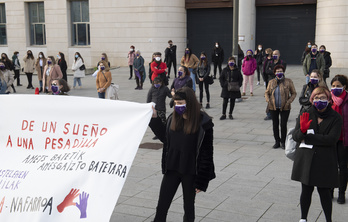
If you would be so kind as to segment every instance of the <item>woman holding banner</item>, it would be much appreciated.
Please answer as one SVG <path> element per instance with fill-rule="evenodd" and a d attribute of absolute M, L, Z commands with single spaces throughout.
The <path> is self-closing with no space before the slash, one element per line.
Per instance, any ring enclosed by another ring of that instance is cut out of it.
<path fill-rule="evenodd" d="M 174 110 L 167 120 L 167 124 L 163 124 L 161 120 L 157 115 L 155 108 L 153 117 L 149 125 L 155 134 L 163 143 L 162 167 L 163 179 L 161 185 L 158 203 L 156 210 L 155 222 L 166 221 L 167 213 L 173 198 L 180 183 L 183 189 L 184 209 L 184 221 L 194 221 L 195 215 L 194 203 L 196 194 L 207 189 L 209 181 L 215 178 L 213 156 L 213 123 L 211 118 L 204 112 L 200 110 L 200 105 L 196 98 L 193 90 L 188 87 L 183 87 L 176 91 L 173 97 L 174 101 Z"/>

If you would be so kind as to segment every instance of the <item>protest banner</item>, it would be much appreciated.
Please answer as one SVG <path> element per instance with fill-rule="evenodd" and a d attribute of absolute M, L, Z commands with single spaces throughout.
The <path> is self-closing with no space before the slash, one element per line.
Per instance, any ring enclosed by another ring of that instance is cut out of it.
<path fill-rule="evenodd" d="M 105 100 L 85 97 L 21 95 L 1 95 L 0 100 L 1 107 L 0 112 L 0 221 L 94 221 L 109 221 L 139 146 L 152 115 L 152 105 L 120 101 Z"/>

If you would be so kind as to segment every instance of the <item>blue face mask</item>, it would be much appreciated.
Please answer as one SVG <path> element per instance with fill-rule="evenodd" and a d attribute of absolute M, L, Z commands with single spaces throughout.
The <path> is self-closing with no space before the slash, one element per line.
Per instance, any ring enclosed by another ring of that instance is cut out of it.
<path fill-rule="evenodd" d="M 318 109 L 316 110 L 321 110 L 325 109 L 328 105 L 328 100 L 315 100 L 314 102 L 313 100 L 313 105 Z"/>
<path fill-rule="evenodd" d="M 311 84 L 315 85 L 318 84 L 319 80 L 315 78 L 310 78 Z"/>
<path fill-rule="evenodd" d="M 201 59 L 201 60 L 205 60 L 206 57 L 202 56 Z"/>
<path fill-rule="evenodd" d="M 333 94 L 337 97 L 341 95 L 343 91 L 343 87 L 339 88 L 335 87 L 337 88 L 332 88 L 331 90 L 332 94 Z"/>
<path fill-rule="evenodd" d="M 186 109 L 186 104 L 182 105 L 175 105 L 175 108 L 174 108 L 177 114 L 182 115 L 185 113 Z"/>
<path fill-rule="evenodd" d="M 105 67 L 103 66 L 100 67 L 101 70 L 105 70 Z"/>
<path fill-rule="evenodd" d="M 178 75 L 180 78 L 183 74 L 183 72 L 182 71 L 178 71 Z"/>
<path fill-rule="evenodd" d="M 75 54 L 75 58 L 78 58 L 80 56 L 76 55 Z"/>
<path fill-rule="evenodd" d="M 105 58 L 103 57 L 101 57 L 101 60 L 105 60 Z"/>
<path fill-rule="evenodd" d="M 311 48 L 311 45 L 308 45 L 308 48 Z"/>
<path fill-rule="evenodd" d="M 160 88 L 161 84 L 154 84 L 155 89 L 156 88 Z"/>
<path fill-rule="evenodd" d="M 49 65 L 52 64 L 52 61 L 47 61 L 48 66 Z"/>
<path fill-rule="evenodd" d="M 314 53 L 318 52 L 317 51 L 317 50 L 318 49 L 314 48 L 310 50 Z"/>

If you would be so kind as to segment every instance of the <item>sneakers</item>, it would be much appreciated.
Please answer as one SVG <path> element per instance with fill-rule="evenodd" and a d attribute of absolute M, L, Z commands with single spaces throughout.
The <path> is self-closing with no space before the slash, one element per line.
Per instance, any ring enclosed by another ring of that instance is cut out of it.
<path fill-rule="evenodd" d="M 264 86 L 266 86 L 266 82 L 264 82 Z"/>
<path fill-rule="evenodd" d="M 232 114 L 229 114 L 229 119 L 233 120 L 233 118 Z"/>
<path fill-rule="evenodd" d="M 258 80 L 257 85 L 260 85 L 260 82 Z"/>
<path fill-rule="evenodd" d="M 209 109 L 210 108 L 210 104 L 208 102 L 206 105 L 206 109 Z"/>
<path fill-rule="evenodd" d="M 263 119 L 266 120 L 271 120 L 272 119 L 271 116 L 267 116 Z"/>
<path fill-rule="evenodd" d="M 223 114 L 220 118 L 220 120 L 225 120 L 226 119 L 226 115 Z"/>
<path fill-rule="evenodd" d="M 305 219 L 300 219 L 300 221 L 298 222 L 307 222 L 307 220 Z"/>
<path fill-rule="evenodd" d="M 253 96 L 253 92 L 252 93 L 251 91 L 250 96 Z"/>

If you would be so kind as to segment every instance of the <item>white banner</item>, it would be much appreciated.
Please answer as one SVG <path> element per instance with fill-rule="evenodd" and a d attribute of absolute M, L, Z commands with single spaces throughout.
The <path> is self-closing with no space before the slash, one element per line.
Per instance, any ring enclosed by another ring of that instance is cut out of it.
<path fill-rule="evenodd" d="M 0 221 L 94 221 L 109 221 L 114 208 L 152 114 L 152 105 L 120 101 L 115 101 L 81 97 L 61 96 L 16 95 L 1 95 L 0 100 L 1 107 L 0 112 Z"/>

